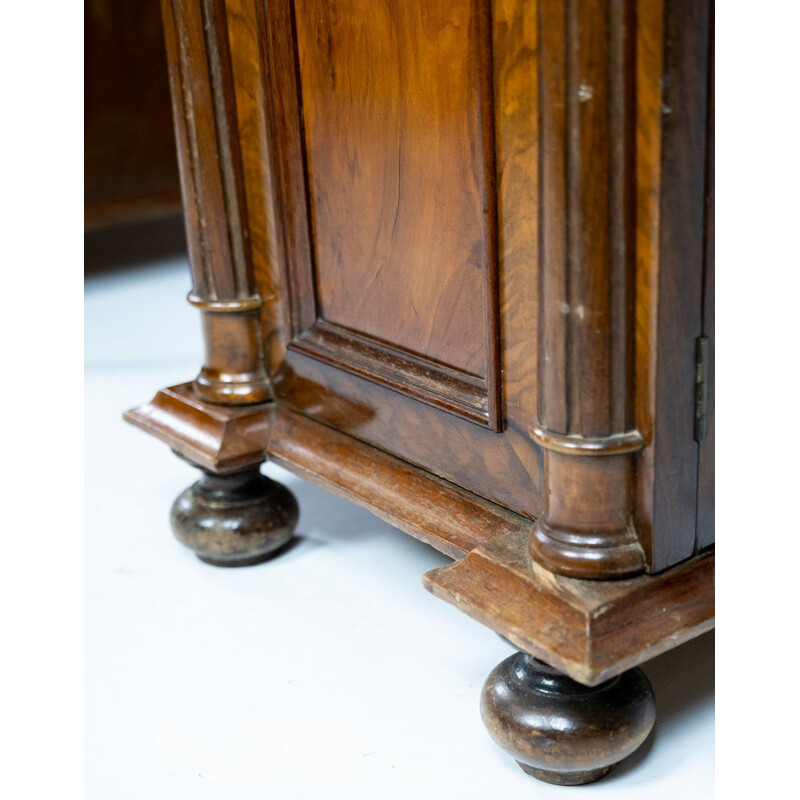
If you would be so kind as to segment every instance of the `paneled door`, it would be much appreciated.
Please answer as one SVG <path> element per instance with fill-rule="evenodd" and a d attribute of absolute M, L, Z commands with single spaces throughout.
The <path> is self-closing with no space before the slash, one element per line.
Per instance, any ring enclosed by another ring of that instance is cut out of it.
<path fill-rule="evenodd" d="M 488 0 L 377 2 L 370 0 L 300 0 L 269 4 L 260 21 L 260 56 L 273 115 L 267 124 L 282 215 L 273 221 L 276 259 L 283 262 L 285 324 L 272 367 L 274 391 L 279 402 L 511 508 L 533 516 L 541 512 L 541 453 L 528 434 L 535 414 L 536 347 L 535 62 L 523 35 L 521 18 L 504 18 L 503 4 L 495 4 L 493 25 Z M 494 74 L 527 69 L 527 81 L 493 81 Z M 275 286 L 258 286 L 264 298 L 276 295 Z M 493 36 L 509 39 L 493 48 Z"/>

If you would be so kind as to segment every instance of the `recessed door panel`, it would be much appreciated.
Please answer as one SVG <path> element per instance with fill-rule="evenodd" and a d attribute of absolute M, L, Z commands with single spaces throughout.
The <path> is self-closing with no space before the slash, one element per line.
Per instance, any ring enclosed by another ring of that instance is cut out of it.
<path fill-rule="evenodd" d="M 281 277 L 265 287 L 286 286 L 285 355 L 272 369 L 272 385 L 278 402 L 516 510 L 535 516 L 541 509 L 541 452 L 529 435 L 536 409 L 536 165 L 535 50 L 522 5 L 475 0 L 277 0 L 264 5 L 260 17 L 268 141 L 273 152 Z M 497 70 L 526 76 L 524 80 L 493 80 Z M 496 61 L 492 39 L 504 38 Z M 242 136 L 256 137 L 258 131 L 242 129 Z"/>
<path fill-rule="evenodd" d="M 481 106 L 475 13 L 470 0 L 379 2 L 372 0 L 300 0 L 296 4 L 297 42 L 313 231 L 318 308 L 323 319 L 474 376 L 486 377 L 485 291 L 487 271 L 494 269 L 485 208 L 486 184 L 480 117 Z"/>

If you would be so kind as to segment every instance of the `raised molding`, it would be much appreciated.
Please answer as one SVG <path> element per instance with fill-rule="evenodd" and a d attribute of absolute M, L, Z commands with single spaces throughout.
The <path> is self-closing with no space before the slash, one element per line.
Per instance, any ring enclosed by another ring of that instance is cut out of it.
<path fill-rule="evenodd" d="M 500 430 L 499 408 L 490 403 L 486 379 L 441 364 L 418 354 L 409 353 L 388 343 L 379 341 L 360 333 L 321 320 L 290 343 L 290 348 L 439 408 L 495 430 Z"/>
<path fill-rule="evenodd" d="M 281 152 L 277 159 L 282 170 L 283 220 L 285 231 L 287 284 L 290 288 L 292 338 L 288 348 L 496 431 L 504 429 L 500 369 L 499 273 L 493 84 L 492 86 L 491 7 L 489 0 L 476 0 L 472 4 L 473 23 L 483 44 L 476 49 L 479 62 L 475 71 L 481 139 L 475 146 L 481 152 L 486 194 L 484 215 L 486 268 L 482 272 L 483 290 L 481 323 L 486 356 L 482 375 L 471 374 L 376 338 L 326 320 L 318 302 L 313 203 L 302 118 L 302 91 L 293 4 L 278 3 L 268 17 L 273 26 L 282 19 L 285 27 L 279 47 L 272 46 L 268 66 L 275 82 L 271 94 L 281 112 Z"/>

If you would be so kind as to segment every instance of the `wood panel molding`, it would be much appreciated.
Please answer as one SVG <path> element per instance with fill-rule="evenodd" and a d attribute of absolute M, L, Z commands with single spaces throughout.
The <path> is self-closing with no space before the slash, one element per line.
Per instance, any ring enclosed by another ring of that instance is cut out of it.
<path fill-rule="evenodd" d="M 261 301 L 254 288 L 240 145 L 237 133 L 236 103 L 224 0 L 163 0 L 162 6 L 167 48 L 173 109 L 177 137 L 182 191 L 193 286 L 190 302 L 201 310 L 206 360 L 195 382 L 198 395 L 211 402 L 236 405 L 264 402 L 270 398 L 270 388 L 264 365 L 259 317 Z"/>
<path fill-rule="evenodd" d="M 700 311 L 689 308 L 694 292 L 679 289 L 700 283 L 695 267 L 702 259 L 704 174 L 683 164 L 701 164 L 709 135 L 705 129 L 709 69 L 700 54 L 709 31 L 708 4 L 663 4 L 663 0 L 609 0 L 601 4 L 545 0 L 534 8 L 475 0 L 469 7 L 479 40 L 476 90 L 480 98 L 480 164 L 488 188 L 484 213 L 490 269 L 484 270 L 488 371 L 480 376 L 321 318 L 315 283 L 315 244 L 293 3 L 255 0 L 163 0 L 194 288 L 189 300 L 201 310 L 206 348 L 205 364 L 195 384 L 198 396 L 223 405 L 263 402 L 272 396 L 268 370 L 282 402 L 531 516 L 542 515 L 530 541 L 532 557 L 568 575 L 604 578 L 665 569 L 714 539 L 712 530 L 692 503 L 671 500 L 697 494 L 697 473 L 685 465 L 698 446 L 691 440 L 692 400 L 682 389 L 691 384 L 693 336 L 700 333 Z M 487 475 L 514 474 L 508 488 L 475 472 L 475 456 L 460 456 L 460 441 L 486 457 Z M 406 426 L 437 426 L 423 444 L 406 430 L 399 445 L 392 440 L 400 405 Z M 344 392 L 366 410 L 356 420 L 343 420 L 333 398 Z M 474 437 L 443 417 L 478 423 Z M 536 202 L 513 202 L 525 183 Z M 271 308 L 261 303 L 253 272 L 258 261 L 259 285 Z M 498 302 L 503 304 L 502 333 L 497 319 Z M 503 431 L 496 444 L 483 435 Z"/>
<path fill-rule="evenodd" d="M 311 167 L 302 117 L 303 94 L 297 36 L 297 10 L 292 3 L 277 3 L 270 7 L 267 22 L 270 39 L 266 68 L 272 77 L 271 101 L 275 103 L 275 120 L 278 146 L 279 182 L 282 197 L 287 285 L 290 289 L 291 337 L 288 348 L 494 430 L 503 430 L 500 374 L 499 276 L 493 86 L 492 81 L 492 35 L 490 10 L 488 0 L 476 0 L 471 4 L 472 24 L 479 42 L 475 69 L 480 141 L 473 146 L 481 155 L 484 188 L 482 223 L 484 227 L 485 265 L 481 272 L 483 290 L 481 323 L 486 356 L 481 375 L 466 371 L 327 319 L 319 297 L 318 245 L 314 217 Z"/>
<path fill-rule="evenodd" d="M 480 42 L 479 63 L 469 67 L 485 85 L 477 88 L 485 99 L 479 126 L 484 135 L 473 138 L 488 150 L 473 168 L 483 170 L 492 190 L 479 210 L 497 240 L 497 291 L 502 308 L 496 338 L 485 346 L 499 349 L 501 363 L 485 377 L 481 368 L 459 373 L 443 362 L 420 357 L 419 352 L 397 348 L 390 334 L 388 343 L 340 325 L 332 327 L 341 335 L 334 354 L 324 347 L 311 356 L 306 339 L 321 341 L 332 331 L 330 320 L 316 320 L 317 306 L 304 310 L 302 297 L 314 294 L 313 270 L 301 265 L 313 262 L 313 227 L 308 222 L 315 203 L 309 193 L 297 57 L 293 4 L 287 0 L 227 0 L 245 177 L 258 290 L 263 298 L 262 329 L 267 367 L 275 400 L 526 515 L 536 516 L 541 509 L 543 454 L 528 432 L 536 414 L 537 265 L 536 254 L 536 127 L 535 36 L 532 8 L 512 2 L 502 4 L 476 0 L 457 5 L 471 9 L 472 37 Z M 261 267 L 256 259 L 256 238 L 263 227 L 267 233 Z M 381 369 L 388 353 L 395 357 L 390 376 Z M 485 329 L 476 306 L 475 329 Z M 353 3 L 338 4 L 340 18 Z M 477 263 L 469 267 L 467 275 L 478 276 Z M 344 370 L 329 355 L 350 363 Z M 359 373 L 365 368 L 372 371 L 373 381 Z M 425 371 L 438 380 L 427 384 Z M 501 395 L 492 408 L 488 399 Z"/>
<path fill-rule="evenodd" d="M 491 403 L 488 384 L 485 379 L 445 365 L 431 359 L 404 351 L 389 344 L 320 319 L 316 324 L 293 341 L 291 348 L 411 397 L 495 430 L 500 430 L 499 408 L 497 403 Z"/>
<path fill-rule="evenodd" d="M 277 552 L 291 537 L 298 510 L 294 497 L 258 472 L 266 458 L 349 499 L 457 560 L 424 576 L 425 587 L 524 650 L 495 670 L 484 692 L 484 714 L 495 737 L 535 776 L 566 785 L 595 780 L 645 736 L 652 722 L 652 697 L 633 667 L 713 627 L 714 616 L 713 489 L 713 417 L 696 399 L 714 391 L 697 379 L 696 351 L 713 350 L 713 149 L 713 16 L 709 0 L 396 0 L 162 0 L 193 281 L 189 302 L 201 312 L 207 353 L 198 379 L 166 389 L 125 417 L 205 472 L 172 508 L 173 529 L 204 561 L 229 567 L 255 563 Z M 537 744 L 563 699 L 567 712 L 555 740 L 560 758 Z M 628 740 L 598 760 L 589 753 L 601 741 L 598 725 Z M 532 708 L 543 709 L 542 725 L 533 722 Z M 529 695 L 544 685 L 541 704 Z"/>

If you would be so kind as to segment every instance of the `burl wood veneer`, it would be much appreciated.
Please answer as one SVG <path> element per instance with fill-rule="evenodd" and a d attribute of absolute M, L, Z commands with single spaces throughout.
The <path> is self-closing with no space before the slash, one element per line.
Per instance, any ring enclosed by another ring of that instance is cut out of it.
<path fill-rule="evenodd" d="M 176 535 L 207 561 L 225 566 L 253 563 L 276 554 L 290 536 L 298 512 L 291 494 L 257 474 L 267 458 L 362 505 L 456 559 L 424 577 L 425 587 L 515 643 L 521 652 L 499 665 L 485 685 L 480 708 L 491 735 L 532 775 L 554 783 L 575 784 L 596 780 L 642 743 L 654 723 L 652 690 L 637 665 L 713 626 L 713 14 L 710 3 L 656 0 L 404 0 L 163 0 L 163 11 L 193 283 L 189 300 L 201 313 L 206 359 L 196 380 L 170 387 L 125 416 L 203 470 L 204 478 L 177 501 L 171 517 Z"/>

